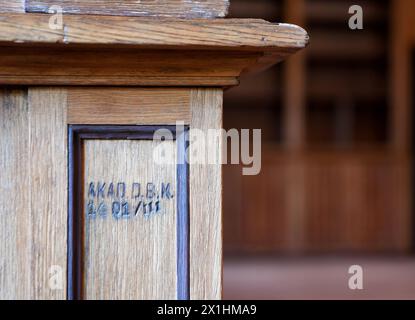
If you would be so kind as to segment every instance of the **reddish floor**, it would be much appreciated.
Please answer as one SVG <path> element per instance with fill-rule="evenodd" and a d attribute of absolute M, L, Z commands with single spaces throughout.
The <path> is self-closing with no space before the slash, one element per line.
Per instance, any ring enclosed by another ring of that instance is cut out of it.
<path fill-rule="evenodd" d="M 235 299 L 239 300 L 254 299 L 252 300 L 318 299 L 415 299 L 415 258 L 390 257 L 378 258 L 365 258 L 361 257 L 337 258 L 269 259 L 229 259 L 225 258 L 224 271 L 224 299 L 231 300 Z M 348 286 L 349 278 L 348 270 L 351 265 L 359 265 L 363 267 L 364 274 L 363 278 L 364 290 L 358 291 L 351 291 Z"/>

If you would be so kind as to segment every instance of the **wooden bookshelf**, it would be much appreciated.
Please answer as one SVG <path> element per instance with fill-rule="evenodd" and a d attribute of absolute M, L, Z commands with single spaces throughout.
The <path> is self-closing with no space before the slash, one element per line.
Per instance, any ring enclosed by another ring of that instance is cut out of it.
<path fill-rule="evenodd" d="M 312 40 L 308 49 L 249 84 L 228 91 L 225 95 L 225 128 L 263 128 L 264 140 L 262 173 L 256 177 L 243 177 L 239 166 L 226 166 L 224 170 L 225 249 L 229 254 L 261 252 L 270 253 L 409 253 L 413 248 L 412 210 L 411 101 L 411 48 L 415 48 L 415 10 L 413 0 L 386 1 L 364 0 L 358 2 L 364 7 L 365 29 L 361 31 L 349 31 L 347 24 L 349 2 L 342 0 L 329 1 L 315 0 L 256 1 L 255 9 L 245 1 L 234 0 L 230 9 L 231 15 L 247 17 L 253 11 L 258 18 L 263 15 L 272 20 L 282 20 L 300 25 L 308 29 Z M 243 112 L 232 111 L 242 103 L 246 106 Z M 261 98 L 266 91 L 268 99 Z"/>

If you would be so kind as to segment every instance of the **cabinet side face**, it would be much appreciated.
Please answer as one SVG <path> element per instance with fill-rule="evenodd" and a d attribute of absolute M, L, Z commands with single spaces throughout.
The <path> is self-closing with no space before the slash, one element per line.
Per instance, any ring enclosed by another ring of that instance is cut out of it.
<path fill-rule="evenodd" d="M 190 160 L 190 297 L 194 300 L 217 300 L 222 298 L 222 169 L 221 165 L 222 157 L 222 141 L 221 137 L 208 143 L 209 130 L 216 131 L 222 129 L 222 115 L 223 89 L 194 89 L 191 93 L 191 123 L 189 156 Z M 200 143 L 201 137 L 206 137 L 205 143 Z"/>
<path fill-rule="evenodd" d="M 177 162 L 157 168 L 150 160 L 156 147 L 151 138 L 140 139 L 127 137 L 114 139 L 90 136 L 83 145 L 79 166 L 81 170 L 80 215 L 91 218 L 82 225 L 82 248 L 84 273 L 82 274 L 83 298 L 96 299 L 187 299 L 220 299 L 222 295 L 222 188 L 221 164 L 192 163 L 192 154 L 184 176 Z M 58 88 L 40 87 L 20 90 L 4 89 L 0 90 L 0 121 L 1 127 L 0 152 L 0 265 L 2 273 L 0 279 L 0 299 L 66 299 L 68 290 L 67 273 L 69 246 L 72 235 L 68 234 L 68 217 L 71 201 L 68 134 L 71 126 L 136 127 L 168 126 L 173 127 L 176 122 L 206 134 L 208 129 L 222 129 L 222 89 L 92 88 Z M 157 211 L 155 215 L 145 216 L 144 206 L 136 196 L 148 196 L 148 184 L 159 190 L 154 195 L 162 198 L 159 204 L 146 204 L 146 212 Z M 191 152 L 192 138 L 180 143 L 187 148 L 178 150 L 177 137 L 169 142 L 175 152 L 172 158 L 176 161 Z M 213 145 L 195 145 L 195 150 L 207 154 L 215 153 L 220 160 L 222 143 L 220 139 Z M 124 192 L 133 205 L 114 204 L 117 193 Z M 136 214 L 136 208 L 141 221 L 117 216 L 124 214 Z M 137 265 L 144 269 L 137 273 Z M 181 209 L 187 216 L 178 214 Z"/>
<path fill-rule="evenodd" d="M 0 244 L 0 299 L 66 299 L 66 253 L 67 199 L 67 160 L 66 137 L 66 95 L 64 90 L 52 88 L 31 88 L 23 90 L 0 89 L 0 129 L 1 133 L 0 146 Z"/>

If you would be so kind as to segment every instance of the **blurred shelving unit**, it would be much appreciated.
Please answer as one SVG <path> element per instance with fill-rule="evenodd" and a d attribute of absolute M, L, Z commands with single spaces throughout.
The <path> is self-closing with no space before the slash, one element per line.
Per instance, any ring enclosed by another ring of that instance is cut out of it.
<path fill-rule="evenodd" d="M 410 253 L 413 248 L 412 190 L 411 121 L 409 43 L 414 47 L 415 31 L 415 17 L 410 17 L 410 12 L 415 12 L 414 1 L 363 0 L 358 2 L 364 8 L 364 29 L 353 31 L 348 28 L 349 7 L 352 3 L 346 0 L 302 0 L 268 1 L 232 0 L 230 14 L 235 17 L 252 17 L 298 24 L 304 26 L 310 34 L 311 40 L 309 48 L 261 76 L 242 82 L 241 87 L 230 90 L 225 94 L 225 128 L 261 128 L 263 132 L 262 172 L 259 176 L 243 177 L 239 166 L 224 166 L 224 184 L 225 250 L 231 254 L 238 254 L 259 252 L 292 254 L 311 253 Z"/>

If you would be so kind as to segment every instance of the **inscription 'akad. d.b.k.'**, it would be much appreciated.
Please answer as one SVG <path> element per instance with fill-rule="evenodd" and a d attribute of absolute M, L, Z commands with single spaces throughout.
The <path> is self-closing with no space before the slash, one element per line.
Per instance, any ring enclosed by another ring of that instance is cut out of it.
<path fill-rule="evenodd" d="M 95 218 L 99 217 L 104 218 L 111 214 L 115 219 L 143 216 L 147 218 L 152 215 L 168 213 L 163 210 L 163 202 L 171 200 L 174 196 L 171 184 L 163 182 L 158 185 L 152 182 L 144 183 L 135 182 L 128 186 L 125 182 L 90 182 L 87 187 L 88 193 L 87 199 L 86 214 L 88 218 Z"/>

